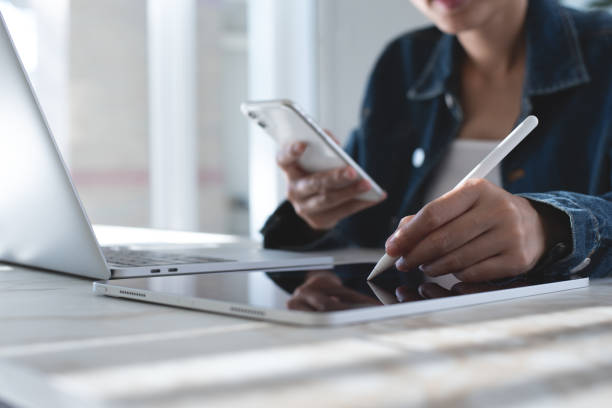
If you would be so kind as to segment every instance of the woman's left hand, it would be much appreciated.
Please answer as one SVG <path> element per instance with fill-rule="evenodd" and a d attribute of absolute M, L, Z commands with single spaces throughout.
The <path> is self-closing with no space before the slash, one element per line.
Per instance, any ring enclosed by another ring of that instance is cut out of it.
<path fill-rule="evenodd" d="M 483 179 L 473 179 L 425 206 L 415 215 L 404 218 L 393 235 L 387 240 L 386 251 L 390 256 L 401 257 L 395 265 L 399 270 L 406 271 L 418 267 L 431 277 L 452 273 L 463 282 L 477 282 L 519 275 L 532 269 L 547 249 L 546 222 L 527 199 L 512 194 Z"/>

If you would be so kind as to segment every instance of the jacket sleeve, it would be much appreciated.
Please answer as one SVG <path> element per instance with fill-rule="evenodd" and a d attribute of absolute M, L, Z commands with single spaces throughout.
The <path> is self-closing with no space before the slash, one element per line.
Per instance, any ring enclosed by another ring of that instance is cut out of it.
<path fill-rule="evenodd" d="M 572 277 L 589 276 L 593 278 L 598 278 L 612 275 L 612 191 L 600 196 L 594 196 L 562 191 L 555 192 L 518 194 L 527 199 L 549 205 L 565 213 L 569 219 L 571 231 L 571 252 L 561 259 L 548 266 L 545 271 L 547 275 L 559 277 Z"/>
<path fill-rule="evenodd" d="M 295 211 L 292 205 L 289 201 L 284 201 L 267 220 L 260 231 L 263 236 L 263 244 L 264 248 L 279 249 L 302 251 L 337 248 L 338 247 L 347 246 L 336 234 L 334 229 L 327 231 L 318 231 L 311 228 Z"/>

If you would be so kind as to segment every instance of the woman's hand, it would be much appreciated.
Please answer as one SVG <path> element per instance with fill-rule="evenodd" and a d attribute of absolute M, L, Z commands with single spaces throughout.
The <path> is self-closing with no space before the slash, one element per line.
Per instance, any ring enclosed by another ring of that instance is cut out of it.
<path fill-rule="evenodd" d="M 309 224 L 311 228 L 318 230 L 332 229 L 339 221 L 346 217 L 376 204 L 376 202 L 361 200 L 356 197 L 372 188 L 367 181 L 360 179 L 355 170 L 349 167 L 340 168 L 324 172 L 306 173 L 297 162 L 306 149 L 306 143 L 298 142 L 282 147 L 277 156 L 277 163 L 286 175 L 288 187 L 287 195 L 288 199 L 292 204 L 297 214 Z"/>
<path fill-rule="evenodd" d="M 394 234 L 386 242 L 386 252 L 392 256 L 401 256 L 395 266 L 405 272 L 417 266 L 431 277 L 452 273 L 463 282 L 477 282 L 519 275 L 532 269 L 547 249 L 547 223 L 527 199 L 513 195 L 483 179 L 474 179 L 467 182 L 425 206 L 415 215 L 404 218 Z"/>

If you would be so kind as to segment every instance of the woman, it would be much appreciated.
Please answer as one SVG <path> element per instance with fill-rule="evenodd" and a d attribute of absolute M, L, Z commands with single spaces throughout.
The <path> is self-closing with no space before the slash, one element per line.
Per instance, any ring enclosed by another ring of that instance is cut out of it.
<path fill-rule="evenodd" d="M 306 146 L 298 143 L 279 152 L 278 162 L 288 178 L 288 201 L 283 203 L 262 229 L 266 246 L 307 249 L 342 245 L 385 246 L 388 254 L 401 257 L 396 266 L 404 272 L 418 267 L 429 277 L 453 276 L 464 282 L 480 282 L 526 274 L 565 276 L 574 275 L 607 276 L 612 269 L 612 17 L 605 13 L 585 13 L 563 7 L 553 0 L 412 0 L 437 26 L 410 33 L 393 41 L 380 57 L 370 78 L 363 107 L 361 124 L 351 137 L 346 149 L 387 192 L 387 198 L 379 203 L 362 202 L 355 197 L 370 187 L 349 168 L 308 175 L 296 163 Z M 505 159 L 489 180 L 473 180 L 442 196 L 520 121 L 531 113 L 539 117 L 540 126 Z"/>

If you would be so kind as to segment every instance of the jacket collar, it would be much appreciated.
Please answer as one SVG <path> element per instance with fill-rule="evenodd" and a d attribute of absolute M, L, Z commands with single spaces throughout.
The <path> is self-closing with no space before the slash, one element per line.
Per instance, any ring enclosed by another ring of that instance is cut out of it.
<path fill-rule="evenodd" d="M 586 83 L 590 80 L 586 66 L 583 59 L 583 55 L 574 21 L 569 12 L 558 4 L 557 0 L 530 0 L 526 20 L 526 36 L 527 40 L 526 73 L 524 91 L 525 95 L 540 95 L 553 93 Z M 451 80 L 462 51 L 459 43 L 453 35 L 443 34 L 434 48 L 425 67 L 407 93 L 409 99 L 418 100 L 431 99 L 451 90 L 454 85 Z"/>
<path fill-rule="evenodd" d="M 453 72 L 455 63 L 459 59 L 454 56 L 461 48 L 455 36 L 446 34 L 442 34 L 442 36 L 436 45 L 423 70 L 414 85 L 408 90 L 407 95 L 409 99 L 419 100 L 430 99 L 440 95 L 446 91 L 448 80 Z"/>
<path fill-rule="evenodd" d="M 540 95 L 553 93 L 589 82 L 590 78 L 585 64 L 578 34 L 574 21 L 568 10 L 560 6 L 556 0 L 531 0 L 526 22 L 527 26 L 527 64 L 525 90 L 527 95 Z"/>

